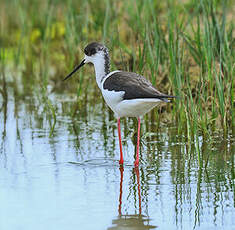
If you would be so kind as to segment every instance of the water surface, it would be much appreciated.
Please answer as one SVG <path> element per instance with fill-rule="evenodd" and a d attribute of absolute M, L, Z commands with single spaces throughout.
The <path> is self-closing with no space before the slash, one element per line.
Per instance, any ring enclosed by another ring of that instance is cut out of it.
<path fill-rule="evenodd" d="M 122 129 L 125 164 L 123 168 L 118 167 L 119 151 L 116 122 L 112 114 L 104 105 L 100 99 L 94 103 L 88 101 L 76 109 L 77 100 L 64 94 L 50 93 L 49 97 L 56 110 L 56 122 L 48 111 L 44 101 L 38 94 L 17 96 L 15 89 L 8 83 L 7 88 L 7 98 L 3 93 L 0 99 L 0 136 L 0 228 L 6 230 L 27 229 L 67 229 L 99 230 L 110 229 L 214 229 L 235 229 L 234 166 L 234 138 L 230 132 L 225 139 L 219 132 L 210 138 L 199 136 L 199 143 L 189 142 L 185 136 L 178 134 L 176 125 L 166 122 L 158 122 L 145 119 L 142 124 L 141 155 L 140 168 L 134 168 L 135 138 L 136 122 L 132 119 L 122 119 Z M 53 134 L 50 131 L 55 123 Z"/>

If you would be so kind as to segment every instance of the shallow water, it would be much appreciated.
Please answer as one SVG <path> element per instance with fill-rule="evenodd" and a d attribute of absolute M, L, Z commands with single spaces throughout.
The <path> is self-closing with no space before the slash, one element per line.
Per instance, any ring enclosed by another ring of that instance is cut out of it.
<path fill-rule="evenodd" d="M 108 229 L 227 229 L 235 229 L 234 150 L 234 138 L 230 133 L 225 140 L 220 133 L 210 139 L 199 137 L 198 144 L 188 142 L 186 137 L 177 134 L 177 127 L 168 123 L 160 123 L 159 128 L 155 121 L 144 121 L 141 128 L 142 135 L 141 144 L 141 160 L 139 168 L 133 168 L 135 137 L 136 122 L 131 119 L 122 119 L 122 129 L 125 164 L 123 168 L 119 168 L 119 150 L 116 123 L 108 109 L 100 101 L 95 104 L 86 102 L 84 107 L 80 106 L 76 111 L 75 117 L 73 109 L 77 101 L 60 94 L 50 94 L 50 100 L 56 108 L 56 120 L 54 132 L 50 136 L 50 131 L 54 121 L 51 117 L 41 99 L 38 95 L 27 95 L 21 98 L 17 97 L 13 88 L 7 87 L 7 97 L 0 97 L 1 112 L 0 117 L 0 142 L 0 228 L 5 230 L 26 229 L 67 229 L 101 230 Z"/>

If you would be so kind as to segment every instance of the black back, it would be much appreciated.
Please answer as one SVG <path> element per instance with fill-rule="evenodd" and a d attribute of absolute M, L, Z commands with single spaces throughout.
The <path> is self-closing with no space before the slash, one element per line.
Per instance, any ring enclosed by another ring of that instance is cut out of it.
<path fill-rule="evenodd" d="M 123 98 L 125 100 L 145 98 L 156 98 L 167 102 L 167 98 L 174 98 L 174 96 L 170 96 L 162 93 L 157 90 L 149 81 L 142 76 L 132 72 L 127 72 L 121 71 L 113 74 L 105 80 L 104 85 L 103 83 L 103 88 L 108 90 L 111 91 L 123 91 L 125 92 Z"/>

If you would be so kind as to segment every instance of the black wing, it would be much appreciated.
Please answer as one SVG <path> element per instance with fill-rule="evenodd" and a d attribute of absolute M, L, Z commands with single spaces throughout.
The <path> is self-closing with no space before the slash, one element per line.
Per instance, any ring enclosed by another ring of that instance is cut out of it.
<path fill-rule="evenodd" d="M 127 72 L 121 71 L 113 74 L 105 80 L 104 85 L 103 83 L 103 88 L 112 91 L 123 91 L 125 92 L 123 98 L 125 100 L 135 99 L 140 98 L 156 98 L 161 100 L 166 101 L 167 98 L 174 98 L 174 96 L 170 96 L 162 93 L 157 90 L 149 81 L 142 76 L 132 72 Z"/>

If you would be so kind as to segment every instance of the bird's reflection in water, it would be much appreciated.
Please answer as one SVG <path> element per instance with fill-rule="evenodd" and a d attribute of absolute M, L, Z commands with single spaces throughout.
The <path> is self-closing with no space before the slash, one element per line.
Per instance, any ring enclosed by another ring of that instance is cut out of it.
<path fill-rule="evenodd" d="M 118 210 L 119 216 L 111 222 L 115 226 L 113 226 L 107 229 L 108 230 L 131 230 L 129 229 L 136 230 L 143 230 L 154 229 L 158 226 L 154 226 L 149 224 L 150 220 L 148 216 L 144 215 L 142 215 L 141 198 L 141 192 L 140 181 L 139 168 L 137 167 L 136 166 L 133 170 L 133 174 L 137 175 L 136 176 L 136 180 L 138 195 L 138 214 L 126 214 L 122 213 L 122 204 L 123 184 L 123 180 L 124 168 L 120 166 L 120 184 L 119 205 Z"/>

